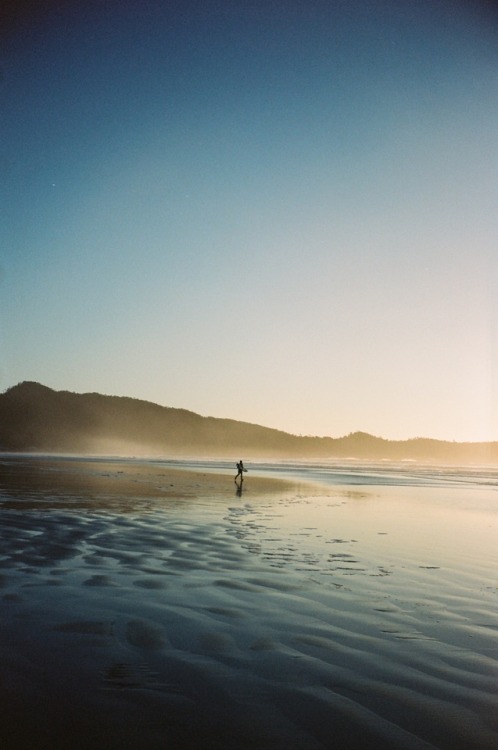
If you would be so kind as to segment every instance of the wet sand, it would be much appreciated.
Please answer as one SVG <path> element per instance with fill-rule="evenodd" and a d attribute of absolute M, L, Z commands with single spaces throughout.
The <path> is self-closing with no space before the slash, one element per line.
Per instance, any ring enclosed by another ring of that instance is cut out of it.
<path fill-rule="evenodd" d="M 0 697 L 3 713 L 0 731 L 1 748 L 131 748 L 293 750 L 392 748 L 489 749 L 498 746 L 498 610 L 497 496 L 496 487 L 330 486 L 247 475 L 242 495 L 237 495 L 231 472 L 177 470 L 157 462 L 0 457 Z"/>

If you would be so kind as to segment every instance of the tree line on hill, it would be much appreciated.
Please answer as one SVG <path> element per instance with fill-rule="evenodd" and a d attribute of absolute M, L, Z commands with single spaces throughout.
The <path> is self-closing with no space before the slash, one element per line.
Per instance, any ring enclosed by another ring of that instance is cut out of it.
<path fill-rule="evenodd" d="M 79 394 L 66 391 L 55 391 L 38 383 L 23 382 L 0 394 L 0 450 L 6 452 L 42 452 L 117 455 L 205 456 L 218 457 L 238 456 L 278 458 L 350 458 L 380 460 L 412 460 L 461 463 L 498 463 L 498 443 L 456 443 L 423 438 L 395 442 L 358 431 L 342 438 L 299 436 L 274 429 L 235 420 L 201 416 L 188 410 L 161 406 L 142 400 L 91 393 Z"/>

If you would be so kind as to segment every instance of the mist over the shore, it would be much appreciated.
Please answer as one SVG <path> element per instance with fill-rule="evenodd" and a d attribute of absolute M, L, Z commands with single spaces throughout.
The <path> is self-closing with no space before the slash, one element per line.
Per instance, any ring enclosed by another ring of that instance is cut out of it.
<path fill-rule="evenodd" d="M 498 443 L 453 443 L 419 437 L 404 441 L 392 441 L 360 432 L 337 438 L 329 437 L 297 436 L 264 426 L 227 419 L 204 417 L 187 410 L 161 406 L 141 400 L 90 393 L 82 394 L 53 390 L 38 383 L 24 382 L 0 394 L 0 449 L 4 451 L 74 453 L 131 456 L 158 455 L 187 456 L 238 456 L 284 458 L 342 458 L 388 460 L 412 460 L 455 463 L 476 463 L 489 464 L 498 462 Z"/>

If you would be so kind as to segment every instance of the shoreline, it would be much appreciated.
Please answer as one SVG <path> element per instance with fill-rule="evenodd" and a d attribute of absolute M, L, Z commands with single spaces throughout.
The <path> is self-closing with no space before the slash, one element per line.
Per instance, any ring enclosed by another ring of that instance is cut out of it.
<path fill-rule="evenodd" d="M 154 463 L 121 460 L 0 460 L 0 695 L 5 715 L 0 731 L 0 742 L 4 750 L 118 748 L 240 750 L 367 750 L 494 749 L 498 738 L 495 705 L 498 649 L 496 603 L 496 489 L 484 493 L 476 486 L 331 485 L 305 482 L 298 473 L 293 480 L 247 475 L 242 496 L 235 491 L 234 472 L 188 471 Z M 482 496 L 482 510 L 476 510 L 476 488 Z"/>
<path fill-rule="evenodd" d="M 210 470 L 171 467 L 164 463 L 147 459 L 103 458 L 80 456 L 67 456 L 10 454 L 4 463 L 0 454 L 1 479 L 4 490 L 18 495 L 22 487 L 28 485 L 36 491 L 52 492 L 58 495 L 74 492 L 84 496 L 131 497 L 136 495 L 154 498 L 229 497 L 235 494 L 236 489 L 234 480 L 236 469 L 222 473 Z M 289 491 L 297 484 L 287 479 L 254 475 L 248 473 L 244 480 L 243 493 L 260 494 Z"/>

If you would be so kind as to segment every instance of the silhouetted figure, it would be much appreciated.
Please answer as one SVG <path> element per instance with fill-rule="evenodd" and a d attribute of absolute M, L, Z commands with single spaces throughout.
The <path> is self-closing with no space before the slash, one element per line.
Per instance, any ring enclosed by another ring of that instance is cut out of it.
<path fill-rule="evenodd" d="M 237 474 L 234 480 L 236 484 L 237 480 L 240 476 L 240 487 L 242 486 L 243 480 L 243 471 L 247 471 L 244 467 L 242 459 L 236 465 L 238 473 Z"/>

